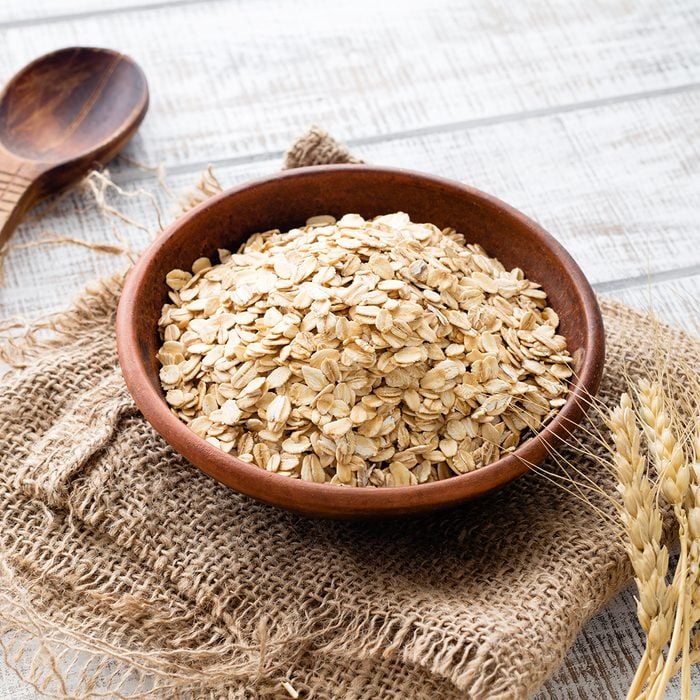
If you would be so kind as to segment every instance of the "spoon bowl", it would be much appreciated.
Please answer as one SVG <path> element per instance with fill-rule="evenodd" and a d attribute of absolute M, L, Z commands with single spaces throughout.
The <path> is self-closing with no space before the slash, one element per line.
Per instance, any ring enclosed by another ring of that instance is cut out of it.
<path fill-rule="evenodd" d="M 5 244 L 27 210 L 41 198 L 64 189 L 79 180 L 92 168 L 109 160 L 120 151 L 133 135 L 144 117 L 148 106 L 148 86 L 143 72 L 133 60 L 113 50 L 96 48 L 72 47 L 59 50 L 36 59 L 13 77 L 0 96 L 0 248 Z"/>

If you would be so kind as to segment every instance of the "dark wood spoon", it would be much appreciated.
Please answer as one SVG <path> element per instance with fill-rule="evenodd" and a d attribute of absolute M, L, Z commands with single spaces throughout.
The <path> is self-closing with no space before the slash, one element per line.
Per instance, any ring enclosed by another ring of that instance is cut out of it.
<path fill-rule="evenodd" d="M 36 59 L 12 78 L 0 96 L 0 250 L 4 246 L 26 212 L 40 199 L 74 184 L 92 168 L 105 163 L 119 152 L 132 136 L 145 115 L 148 105 L 148 86 L 143 72 L 132 59 L 113 50 L 94 48 L 72 47 L 59 50 Z"/>

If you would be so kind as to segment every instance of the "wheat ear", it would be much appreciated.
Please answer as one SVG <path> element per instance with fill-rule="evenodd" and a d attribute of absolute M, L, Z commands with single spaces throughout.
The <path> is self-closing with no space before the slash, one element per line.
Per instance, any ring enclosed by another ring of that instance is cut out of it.
<path fill-rule="evenodd" d="M 688 527 L 691 538 L 691 561 L 690 578 L 692 594 L 692 608 L 691 623 L 694 624 L 700 620 L 700 411 L 696 414 L 690 452 L 692 457 L 691 466 L 691 483 L 689 492 Z"/>
<path fill-rule="evenodd" d="M 682 507 L 689 487 L 690 473 L 681 444 L 674 434 L 670 415 L 666 408 L 664 393 L 660 384 L 641 378 L 638 383 L 639 415 L 643 422 L 648 443 L 660 481 L 661 491 L 669 504 L 673 505 L 675 510 Z"/>
<path fill-rule="evenodd" d="M 669 556 L 667 548 L 661 545 L 662 527 L 662 518 L 655 504 L 655 491 L 648 477 L 646 461 L 640 450 L 641 432 L 635 418 L 634 408 L 630 396 L 625 393 L 621 397 L 619 406 L 612 410 L 608 423 L 615 447 L 614 461 L 618 482 L 618 488 L 623 504 L 621 518 L 628 538 L 626 550 L 634 570 L 639 596 L 637 603 L 637 612 L 640 623 L 648 638 L 645 652 L 627 698 L 637 698 L 649 674 L 657 672 L 662 659 L 661 652 L 671 634 L 672 617 L 669 612 L 673 607 L 669 589 L 666 583 Z"/>
<path fill-rule="evenodd" d="M 697 407 L 689 449 L 690 463 L 690 485 L 687 497 L 688 532 L 690 537 L 689 558 L 687 605 L 682 653 L 682 693 L 686 693 L 685 697 L 690 697 L 690 666 L 691 662 L 690 637 L 692 629 L 700 618 L 700 411 Z"/>
<path fill-rule="evenodd" d="M 689 646 L 689 612 L 688 562 L 689 536 L 688 514 L 685 508 L 690 494 L 690 468 L 685 456 L 682 443 L 675 435 L 663 388 L 659 382 L 642 379 L 638 383 L 639 415 L 644 424 L 648 445 L 659 477 L 660 489 L 669 504 L 673 506 L 678 523 L 681 552 L 671 587 L 676 606 L 673 631 L 665 664 L 652 686 L 650 697 L 662 697 L 671 674 L 674 662 L 679 652 L 683 651 L 682 683 L 684 687 L 690 685 L 690 677 L 686 651 Z"/>

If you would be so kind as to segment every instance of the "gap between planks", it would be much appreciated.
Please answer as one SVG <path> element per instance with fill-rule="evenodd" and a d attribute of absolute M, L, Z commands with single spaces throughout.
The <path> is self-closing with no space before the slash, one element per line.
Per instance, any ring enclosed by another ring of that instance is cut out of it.
<path fill-rule="evenodd" d="M 690 82 L 682 85 L 576 102 L 547 107 L 521 111 L 421 127 L 384 134 L 346 139 L 345 143 L 352 148 L 411 138 L 416 138 L 468 130 L 576 112 L 692 92 L 700 89 L 700 82 Z M 238 156 L 175 164 L 167 167 L 167 173 L 176 175 L 205 170 L 208 166 L 221 167 L 237 166 L 262 162 L 268 160 L 278 160 L 284 156 L 285 150 L 272 150 Z M 138 169 L 129 168 L 115 177 L 119 182 L 145 179 L 148 175 L 140 173 Z"/>
<path fill-rule="evenodd" d="M 80 43 L 85 35 L 135 56 L 153 82 L 153 111 L 143 128 L 145 152 L 152 163 L 206 161 L 226 155 L 242 157 L 283 149 L 298 129 L 314 119 L 346 139 L 397 138 L 416 129 L 441 130 L 441 125 L 508 114 L 511 120 L 522 119 L 524 109 L 552 109 L 563 102 L 578 110 L 580 101 L 623 96 L 698 82 L 694 0 L 674 0 L 661 17 L 641 6 L 595 0 L 593 7 L 543 2 L 516 13 L 473 12 L 456 0 L 406 0 L 406 21 L 396 24 L 396 13 L 371 0 L 362 0 L 339 8 L 339 14 L 318 13 L 318 0 L 303 0 L 282 10 L 274 1 L 193 3 L 189 1 L 142 15 L 130 8 L 120 13 L 7 31 L 6 61 L 26 60 L 52 46 L 69 41 Z M 85 10 L 88 0 L 63 0 L 66 14 Z M 143 18 L 157 19 L 165 31 L 152 34 Z M 132 5 L 149 0 L 104 0 L 104 4 Z M 22 0 L 3 0 L 22 14 Z M 53 0 L 37 0 L 38 5 L 50 11 Z M 303 41 L 314 34 L 322 43 Z M 210 49 L 197 55 L 203 41 Z M 604 36 L 606 51 L 597 46 Z M 675 42 L 666 40 L 672 30 Z"/>
<path fill-rule="evenodd" d="M 565 113 L 569 113 L 695 91 L 700 87 L 700 81 L 685 85 L 640 92 L 514 113 L 508 113 L 491 117 L 461 121 L 397 132 L 380 136 L 371 136 L 349 139 L 345 141 L 351 149 L 404 139 L 424 137 L 540 118 Z M 700 264 L 617 278 L 591 284 L 597 292 L 602 293 L 638 288 L 650 284 L 680 280 L 700 274 Z M 178 164 L 165 168 L 168 175 L 198 174 L 211 165 L 218 169 L 240 166 L 282 159 L 284 150 L 262 152 L 241 156 Z M 143 180 L 153 176 L 133 166 L 129 166 L 115 175 L 115 181 L 121 184 Z"/>
<path fill-rule="evenodd" d="M 700 275 L 700 264 L 691 266 L 681 267 L 648 274 L 628 277 L 597 283 L 593 283 L 592 286 L 597 292 L 604 293 L 648 286 L 657 283 L 673 281 L 679 280 Z"/>
<path fill-rule="evenodd" d="M 69 21 L 89 19 L 95 17 L 123 14 L 136 11 L 148 11 L 166 9 L 182 6 L 199 4 L 205 2 L 209 3 L 224 2 L 228 0 L 161 0 L 154 2 L 146 2 L 136 5 L 127 5 L 79 12 L 75 12 L 39 17 L 30 17 L 4 21 L 0 21 L 0 31 L 8 29 L 38 25 L 45 25 Z"/>

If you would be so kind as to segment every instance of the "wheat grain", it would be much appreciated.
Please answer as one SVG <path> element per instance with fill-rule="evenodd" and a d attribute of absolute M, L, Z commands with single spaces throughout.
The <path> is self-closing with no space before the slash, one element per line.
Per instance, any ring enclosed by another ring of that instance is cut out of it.
<path fill-rule="evenodd" d="M 685 500 L 690 480 L 690 469 L 685 459 L 681 442 L 675 436 L 670 415 L 667 409 L 663 390 L 660 384 L 641 378 L 638 383 L 639 415 L 645 426 L 645 432 L 660 481 L 660 488 L 666 500 L 676 508 L 680 508 Z"/>

